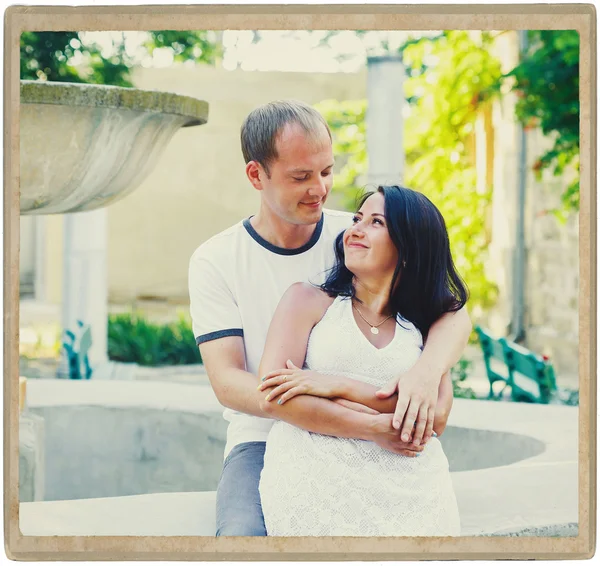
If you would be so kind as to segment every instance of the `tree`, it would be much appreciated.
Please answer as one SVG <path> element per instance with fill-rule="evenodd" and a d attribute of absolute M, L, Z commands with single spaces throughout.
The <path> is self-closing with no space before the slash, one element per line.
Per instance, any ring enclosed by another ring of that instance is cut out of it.
<path fill-rule="evenodd" d="M 481 309 L 491 306 L 496 297 L 497 288 L 485 275 L 488 242 L 485 225 L 486 211 L 492 194 L 489 188 L 482 192 L 476 191 L 476 172 L 474 156 L 470 151 L 475 121 L 482 105 L 487 103 L 481 94 L 501 77 L 500 64 L 490 53 L 491 34 L 483 33 L 477 38 L 465 31 L 448 31 L 437 36 L 410 40 L 401 48 L 406 69 L 405 91 L 411 112 L 405 123 L 405 131 L 411 133 L 405 137 L 406 165 L 405 184 L 426 194 L 441 211 L 445 219 L 457 268 L 468 284 L 471 293 L 470 308 Z M 354 203 L 367 170 L 365 119 L 366 101 L 325 101 L 317 106 L 331 126 L 334 140 L 334 152 L 346 160 L 336 180 L 336 188 L 344 192 L 349 206 Z"/>
<path fill-rule="evenodd" d="M 94 43 L 86 42 L 78 32 L 23 32 L 20 39 L 20 79 L 100 84 L 129 87 L 133 86 L 130 80 L 130 72 L 135 63 L 134 58 L 127 53 L 124 35 L 119 40 L 113 41 L 113 53 L 105 54 L 100 46 Z M 156 49 L 171 49 L 175 61 L 192 61 L 210 64 L 214 64 L 220 54 L 221 46 L 216 37 L 215 33 L 207 30 L 195 31 L 180 31 L 163 30 L 148 32 L 148 37 L 142 48 L 151 56 Z"/>
<path fill-rule="evenodd" d="M 472 146 L 475 121 L 480 111 L 490 104 L 494 96 L 502 96 L 500 88 L 510 80 L 510 85 L 519 95 L 516 114 L 526 127 L 540 127 L 545 135 L 554 136 L 554 146 L 537 161 L 535 168 L 539 175 L 545 168 L 561 176 L 569 165 L 574 167 L 577 177 L 562 194 L 563 208 L 555 213 L 559 218 L 579 207 L 579 36 L 574 31 L 529 31 L 529 45 L 520 64 L 503 76 L 498 60 L 489 53 L 495 35 L 484 32 L 478 35 L 462 31 L 446 31 L 439 35 L 409 40 L 401 47 L 407 75 L 405 90 L 410 110 L 405 126 L 406 174 L 404 183 L 425 193 L 440 209 L 445 217 L 457 267 L 470 286 L 472 307 L 483 309 L 491 305 L 496 297 L 497 287 L 487 279 L 484 268 L 488 242 L 485 220 L 491 195 L 489 186 L 483 193 L 476 190 L 476 173 Z M 336 180 L 336 189 L 345 193 L 348 207 L 353 207 L 368 168 L 365 125 L 366 100 L 352 101 L 325 101 L 317 106 L 331 125 L 334 141 L 334 152 L 344 161 Z"/>
<path fill-rule="evenodd" d="M 501 78 L 503 82 L 508 79 L 514 79 L 513 89 L 519 96 L 516 109 L 517 116 L 526 127 L 540 127 L 545 136 L 553 136 L 554 142 L 553 147 L 539 158 L 533 168 L 539 177 L 544 170 L 551 170 L 554 175 L 561 176 L 569 165 L 576 171 L 576 179 L 568 185 L 561 196 L 562 209 L 553 211 L 560 219 L 579 208 L 579 33 L 572 30 L 529 30 L 528 35 L 529 45 L 520 64 Z"/>

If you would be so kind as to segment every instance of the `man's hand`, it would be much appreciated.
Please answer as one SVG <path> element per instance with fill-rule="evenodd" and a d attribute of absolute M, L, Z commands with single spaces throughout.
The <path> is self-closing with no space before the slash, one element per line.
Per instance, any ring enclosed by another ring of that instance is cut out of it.
<path fill-rule="evenodd" d="M 380 414 L 372 417 L 372 428 L 369 435 L 371 441 L 375 442 L 378 446 L 391 452 L 409 457 L 417 457 L 423 450 L 425 445 L 416 445 L 410 442 L 406 442 L 401 440 L 399 432 L 392 425 L 392 419 L 393 415 L 389 414 Z"/>
<path fill-rule="evenodd" d="M 411 442 L 415 447 L 428 442 L 433 433 L 433 427 L 439 387 L 441 377 L 429 372 L 425 374 L 415 365 L 407 372 L 391 381 L 375 394 L 382 399 L 389 397 L 397 392 L 398 398 L 395 412 L 393 416 L 393 428 L 400 431 L 400 437 L 405 442 Z"/>

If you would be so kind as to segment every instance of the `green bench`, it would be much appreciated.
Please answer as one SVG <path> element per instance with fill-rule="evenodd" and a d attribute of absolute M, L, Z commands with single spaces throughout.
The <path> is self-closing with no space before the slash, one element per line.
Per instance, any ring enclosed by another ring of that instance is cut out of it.
<path fill-rule="evenodd" d="M 74 331 L 68 330 L 65 333 L 66 338 L 63 345 L 68 361 L 69 379 L 90 379 L 92 374 L 92 369 L 89 362 L 88 354 L 92 344 L 91 327 L 78 320 L 76 329 Z"/>
<path fill-rule="evenodd" d="M 522 401 L 536 403 L 548 404 L 557 390 L 555 374 L 552 364 L 547 360 L 515 343 L 503 338 L 495 338 L 485 329 L 476 325 L 475 330 L 479 338 L 483 354 L 488 379 L 490 383 L 490 390 L 488 398 L 501 398 L 506 388 L 510 388 L 511 398 L 515 401 Z M 502 384 L 500 390 L 496 391 L 493 387 L 498 383 Z"/>

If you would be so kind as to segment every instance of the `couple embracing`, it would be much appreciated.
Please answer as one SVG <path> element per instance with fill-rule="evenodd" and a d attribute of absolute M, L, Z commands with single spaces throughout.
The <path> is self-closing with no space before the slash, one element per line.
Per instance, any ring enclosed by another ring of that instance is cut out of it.
<path fill-rule="evenodd" d="M 309 106 L 297 101 L 279 101 L 255 109 L 242 125 L 241 138 L 247 178 L 260 195 L 260 211 L 207 241 L 194 252 L 189 265 L 190 306 L 195 336 L 212 386 L 229 422 L 223 469 L 217 491 L 217 536 L 459 536 L 460 522 L 446 457 L 438 439 L 444 430 L 453 400 L 449 369 L 458 361 L 472 327 L 465 307 L 468 293 L 453 265 L 445 223 L 437 208 L 421 193 L 398 186 L 382 186 L 364 196 L 354 215 L 323 208 L 334 179 L 331 132 L 322 116 Z"/>

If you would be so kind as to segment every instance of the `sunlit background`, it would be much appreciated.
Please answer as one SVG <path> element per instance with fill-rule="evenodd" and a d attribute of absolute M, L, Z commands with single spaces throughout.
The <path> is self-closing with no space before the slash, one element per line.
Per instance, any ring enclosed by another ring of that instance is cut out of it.
<path fill-rule="evenodd" d="M 21 41 L 21 77 L 28 80 L 82 82 L 173 92 L 208 101 L 210 108 L 208 125 L 178 132 L 150 176 L 129 196 L 108 208 L 107 270 L 109 313 L 108 359 L 119 361 L 142 361 L 110 337 L 127 320 L 129 333 L 142 332 L 131 310 L 159 324 L 188 324 L 186 268 L 190 253 L 207 238 L 255 211 L 259 197 L 246 183 L 239 145 L 239 127 L 250 109 L 275 98 L 299 98 L 315 106 L 332 126 L 336 163 L 334 190 L 329 205 L 351 210 L 358 193 L 371 182 L 401 182 L 428 195 L 445 216 L 456 264 L 471 291 L 470 308 L 474 321 L 553 360 L 565 387 L 577 389 L 577 369 L 579 152 L 578 35 L 570 31 L 450 31 L 278 30 L 170 31 L 147 32 L 25 32 Z M 61 215 L 49 217 L 22 217 L 21 235 L 22 352 L 25 357 L 57 359 L 62 343 L 58 312 L 61 302 Z M 461 375 L 484 377 L 476 395 L 486 393 L 485 373 L 474 333 L 472 349 L 464 358 Z M 396 68 L 377 78 L 377 61 L 393 58 Z M 179 364 L 200 361 L 191 338 L 188 353 L 179 357 Z M 392 151 L 381 173 L 376 161 Z M 53 330 L 39 330 L 38 319 L 48 321 Z M 368 108 L 377 91 L 381 96 L 377 107 Z"/>
<path fill-rule="evenodd" d="M 360 35 L 353 31 L 347 30 L 334 33 L 325 30 L 307 31 L 276 31 L 226 30 L 210 34 L 215 41 L 220 39 L 223 50 L 221 65 L 227 70 L 296 72 L 353 73 L 365 65 L 366 57 L 382 55 L 398 49 L 409 38 L 435 35 L 440 32 L 367 31 Z M 100 46 L 104 57 L 109 58 L 118 51 L 118 46 L 124 44 L 126 53 L 132 59 L 132 63 L 147 67 L 168 67 L 174 63 L 175 55 L 171 47 L 157 48 L 150 56 L 143 45 L 148 39 L 147 32 L 82 32 L 81 37 L 84 42 L 95 43 Z M 74 66 L 84 63 L 84 56 L 78 52 L 72 62 Z M 193 55 L 200 57 L 202 52 L 198 47 Z M 195 61 L 189 60 L 182 64 L 193 66 Z"/>

